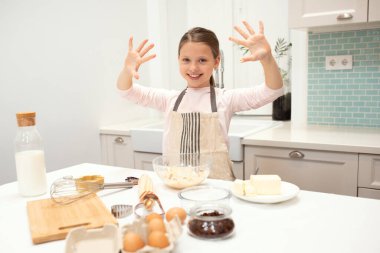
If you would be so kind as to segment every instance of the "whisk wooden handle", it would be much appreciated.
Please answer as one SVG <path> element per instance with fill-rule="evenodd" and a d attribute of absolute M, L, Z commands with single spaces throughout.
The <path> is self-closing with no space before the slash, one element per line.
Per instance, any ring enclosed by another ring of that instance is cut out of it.
<path fill-rule="evenodd" d="M 158 204 L 163 215 L 165 212 L 160 201 L 158 197 L 153 191 L 153 182 L 151 178 L 146 174 L 144 174 L 139 178 L 138 185 L 138 191 L 140 202 L 135 206 L 135 212 L 137 215 L 139 211 L 136 211 L 137 210 L 144 209 L 151 212 L 152 211 L 155 204 L 156 203 Z"/>
<path fill-rule="evenodd" d="M 153 183 L 151 179 L 147 174 L 143 174 L 139 179 L 138 184 L 138 192 L 140 199 L 142 195 L 142 194 L 146 192 L 153 192 Z"/>
<path fill-rule="evenodd" d="M 142 174 L 144 175 L 140 176 L 138 184 L 138 191 L 141 204 L 142 203 L 144 203 L 144 205 L 147 210 L 151 210 L 152 209 L 154 204 L 157 197 L 153 192 L 153 183 L 151 179 L 147 174 Z"/>

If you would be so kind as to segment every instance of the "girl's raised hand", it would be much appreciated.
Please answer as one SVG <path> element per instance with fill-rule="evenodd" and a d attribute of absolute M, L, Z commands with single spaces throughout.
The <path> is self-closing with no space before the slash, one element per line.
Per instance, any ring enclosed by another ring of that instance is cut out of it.
<path fill-rule="evenodd" d="M 140 65 L 152 59 L 157 55 L 154 54 L 146 55 L 154 46 L 153 42 L 147 46 L 145 45 L 148 41 L 147 39 L 143 40 L 135 50 L 133 47 L 133 37 L 131 36 L 129 40 L 129 48 L 127 56 L 125 60 L 125 67 L 135 79 L 139 79 L 138 68 L 139 70 Z"/>
<path fill-rule="evenodd" d="M 239 45 L 246 47 L 250 51 L 250 55 L 245 56 L 240 59 L 241 62 L 251 61 L 255 61 L 259 60 L 260 61 L 264 60 L 270 57 L 266 57 L 271 55 L 271 48 L 264 35 L 264 27 L 261 21 L 259 23 L 259 30 L 256 34 L 254 30 L 246 21 L 242 21 L 247 31 L 245 31 L 241 28 L 235 25 L 234 28 L 244 39 L 240 39 L 233 37 L 229 37 L 229 40 Z"/>

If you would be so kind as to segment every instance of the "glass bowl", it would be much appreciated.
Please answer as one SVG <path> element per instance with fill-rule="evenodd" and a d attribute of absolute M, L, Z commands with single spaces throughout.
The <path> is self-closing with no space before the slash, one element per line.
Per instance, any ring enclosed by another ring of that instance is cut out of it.
<path fill-rule="evenodd" d="M 232 235 L 234 230 L 235 225 L 233 220 L 231 217 L 232 210 L 229 206 L 219 203 L 202 203 L 204 204 L 197 205 L 192 208 L 190 212 L 190 217 L 188 223 L 188 230 L 189 234 L 195 237 L 202 239 L 223 239 L 228 237 Z"/>
<path fill-rule="evenodd" d="M 181 189 L 201 184 L 208 176 L 210 171 L 212 160 L 211 155 L 207 154 L 174 154 L 172 155 L 163 155 L 156 158 L 152 161 L 154 171 L 165 184 L 170 187 L 177 189 Z"/>
<path fill-rule="evenodd" d="M 178 197 L 180 198 L 182 206 L 189 214 L 190 210 L 193 206 L 205 203 L 217 203 L 227 205 L 229 205 L 229 202 L 232 195 L 230 190 L 224 188 L 205 185 L 201 186 L 197 186 L 188 188 L 183 190 L 178 193 Z"/>

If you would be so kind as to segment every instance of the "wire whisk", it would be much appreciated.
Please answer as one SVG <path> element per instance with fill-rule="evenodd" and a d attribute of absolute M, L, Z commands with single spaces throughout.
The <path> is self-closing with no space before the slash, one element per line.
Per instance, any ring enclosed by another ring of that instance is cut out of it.
<path fill-rule="evenodd" d="M 133 181 L 113 183 L 103 183 L 103 180 L 97 182 L 95 181 L 88 181 L 84 180 L 76 179 L 71 176 L 65 176 L 54 181 L 50 188 L 50 195 L 52 200 L 56 203 L 66 205 L 88 196 L 101 190 L 108 189 L 131 188 L 138 183 L 138 179 Z"/>

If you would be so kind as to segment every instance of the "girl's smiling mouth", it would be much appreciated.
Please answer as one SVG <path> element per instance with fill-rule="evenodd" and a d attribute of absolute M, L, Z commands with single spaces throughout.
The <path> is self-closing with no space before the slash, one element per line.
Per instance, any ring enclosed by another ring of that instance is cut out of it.
<path fill-rule="evenodd" d="M 203 74 L 186 74 L 191 78 L 189 79 L 195 80 L 199 79 L 202 75 Z"/>

